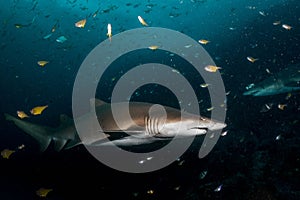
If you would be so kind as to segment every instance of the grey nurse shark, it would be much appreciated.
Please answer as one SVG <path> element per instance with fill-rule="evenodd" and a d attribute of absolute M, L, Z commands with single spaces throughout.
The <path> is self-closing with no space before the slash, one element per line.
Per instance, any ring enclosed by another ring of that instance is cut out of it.
<path fill-rule="evenodd" d="M 38 141 L 40 145 L 41 151 L 45 151 L 52 142 L 56 152 L 64 149 L 68 149 L 80 144 L 95 146 L 116 144 L 125 146 L 149 144 L 158 140 L 171 140 L 174 136 L 187 137 L 205 134 L 209 130 L 214 131 L 226 127 L 226 124 L 209 119 L 204 117 L 181 111 L 172 107 L 162 106 L 165 110 L 164 116 L 160 109 L 152 109 L 155 104 L 136 102 L 129 102 L 129 110 L 131 119 L 121 117 L 122 123 L 116 122 L 112 114 L 111 105 L 95 98 L 91 106 L 94 106 L 98 123 L 101 127 L 101 134 L 90 124 L 91 118 L 90 112 L 80 117 L 75 121 L 89 126 L 87 127 L 86 134 L 79 137 L 73 120 L 65 115 L 60 116 L 61 125 L 55 128 L 39 125 L 5 114 L 5 118 L 13 122 L 18 127 Z M 113 104 L 118 110 L 118 116 L 125 116 L 123 112 L 128 111 L 127 107 L 128 103 L 121 102 Z M 123 134 L 125 132 L 130 134 Z"/>
<path fill-rule="evenodd" d="M 300 64 L 295 64 L 297 65 L 292 65 L 284 69 L 276 75 L 272 76 L 261 82 L 256 84 L 250 84 L 254 87 L 249 88 L 248 91 L 244 92 L 243 95 L 262 96 L 266 96 L 279 94 L 291 92 L 298 91 L 300 90 Z"/>

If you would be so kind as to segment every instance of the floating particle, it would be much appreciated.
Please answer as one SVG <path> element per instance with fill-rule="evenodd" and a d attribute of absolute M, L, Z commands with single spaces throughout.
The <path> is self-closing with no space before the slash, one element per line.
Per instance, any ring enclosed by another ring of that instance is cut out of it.
<path fill-rule="evenodd" d="M 17 111 L 17 114 L 19 118 L 23 119 L 24 118 L 28 118 L 29 116 L 23 111 Z"/>
<path fill-rule="evenodd" d="M 36 194 L 40 197 L 46 197 L 47 196 L 49 192 L 53 191 L 53 189 L 41 188 L 40 189 L 36 191 Z"/>
<path fill-rule="evenodd" d="M 30 110 L 30 113 L 33 115 L 39 115 L 49 106 L 47 105 L 43 106 L 39 106 L 35 107 L 34 108 Z"/>
<path fill-rule="evenodd" d="M 281 24 L 281 21 L 277 21 L 273 22 L 273 25 L 276 26 Z"/>
<path fill-rule="evenodd" d="M 200 39 L 198 42 L 201 44 L 204 44 L 205 45 L 209 43 L 210 41 L 204 39 Z"/>
<path fill-rule="evenodd" d="M 6 159 L 10 159 L 8 158 L 16 151 L 8 149 L 3 149 L 5 150 L 1 151 L 1 156 Z"/>
<path fill-rule="evenodd" d="M 42 61 L 38 61 L 37 63 L 39 66 L 44 67 L 47 63 L 48 65 L 49 61 L 41 60 Z"/>
<path fill-rule="evenodd" d="M 204 69 L 209 72 L 218 72 L 216 71 L 222 68 L 220 67 L 219 67 L 212 65 L 207 65 Z"/>
<path fill-rule="evenodd" d="M 75 27 L 80 28 L 84 28 L 86 23 L 86 19 L 83 19 L 75 23 Z"/>
<path fill-rule="evenodd" d="M 138 16 L 138 19 L 140 23 L 144 26 L 148 26 L 148 25 L 145 21 L 141 16 Z"/>

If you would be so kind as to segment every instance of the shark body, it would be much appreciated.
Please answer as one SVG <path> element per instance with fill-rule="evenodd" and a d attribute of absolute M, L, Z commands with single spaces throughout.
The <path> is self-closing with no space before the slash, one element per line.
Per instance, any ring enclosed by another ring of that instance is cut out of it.
<path fill-rule="evenodd" d="M 71 148 L 80 144 L 96 146 L 102 145 L 115 144 L 123 146 L 140 145 L 154 142 L 158 140 L 167 140 L 177 135 L 184 137 L 204 134 L 209 130 L 218 130 L 226 127 L 226 124 L 219 122 L 200 116 L 181 111 L 171 107 L 164 106 L 156 107 L 159 104 L 154 104 L 138 102 L 129 102 L 130 120 L 122 117 L 128 105 L 127 103 L 115 103 L 114 106 L 118 109 L 118 113 L 122 120 L 117 124 L 112 114 L 111 104 L 96 99 L 94 104 L 97 118 L 102 130 L 105 134 L 99 134 L 90 122 L 91 120 L 89 113 L 79 117 L 77 121 L 90 127 L 90 130 L 86 130 L 86 134 L 79 137 L 73 120 L 65 115 L 60 115 L 60 119 L 61 123 L 59 127 L 55 128 L 39 125 L 22 120 L 5 113 L 5 119 L 13 122 L 18 127 L 38 141 L 42 151 L 46 150 L 52 141 L 55 150 L 58 151 Z M 166 115 L 162 114 L 161 109 L 154 109 L 163 107 Z M 104 141 L 103 135 L 113 142 Z M 125 132 L 130 134 L 123 134 Z"/>
<path fill-rule="evenodd" d="M 243 95 L 262 96 L 266 96 L 279 94 L 291 92 L 298 91 L 300 90 L 300 84 L 299 86 L 300 78 L 300 64 L 296 64 L 298 65 L 293 65 L 283 70 L 275 76 L 270 77 L 263 81 L 255 85 L 247 91 L 243 93 Z"/>

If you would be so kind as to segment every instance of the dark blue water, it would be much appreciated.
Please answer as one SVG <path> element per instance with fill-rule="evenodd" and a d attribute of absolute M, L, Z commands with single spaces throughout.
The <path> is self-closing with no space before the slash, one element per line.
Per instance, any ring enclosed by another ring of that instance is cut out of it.
<path fill-rule="evenodd" d="M 20 144 L 25 144 L 25 148 L 16 152 L 8 159 L 0 158 L 0 199 L 39 199 L 35 191 L 42 187 L 54 189 L 48 194 L 47 199 L 72 199 L 76 198 L 93 199 L 97 198 L 110 199 L 122 198 L 127 199 L 300 199 L 300 136 L 300 111 L 299 92 L 294 92 L 288 99 L 286 93 L 272 96 L 260 97 L 242 96 L 246 86 L 252 83 L 256 83 L 270 76 L 266 69 L 275 74 L 290 65 L 300 63 L 300 3 L 296 0 L 186 0 L 158 1 L 154 0 L 142 1 L 96 1 L 92 0 L 48 1 L 28 1 L 13 0 L 1 2 L 0 87 L 0 114 L 9 113 L 15 116 L 17 110 L 28 111 L 36 105 L 50 105 L 43 114 L 25 120 L 49 126 L 59 126 L 59 115 L 64 113 L 72 117 L 72 98 L 73 84 L 80 65 L 93 48 L 106 39 L 107 24 L 111 23 L 113 27 L 113 35 L 141 26 L 137 19 L 138 14 L 143 16 L 150 26 L 167 28 L 182 32 L 195 40 L 206 39 L 212 41 L 204 47 L 214 60 L 217 65 L 222 67 L 221 73 L 227 93 L 227 114 L 228 136 L 221 137 L 211 153 L 203 159 L 198 159 L 198 153 L 203 137 L 194 142 L 192 146 L 180 159 L 164 169 L 155 172 L 143 174 L 128 174 L 111 169 L 100 163 L 81 146 L 59 152 L 50 149 L 40 154 L 36 141 L 1 116 L 0 121 L 0 149 L 16 149 Z M 201 113 L 206 116 L 210 116 L 210 112 L 205 109 L 211 107 L 207 90 L 199 87 L 203 80 L 188 63 L 175 56 L 171 61 L 161 49 L 154 52 L 139 50 L 115 61 L 105 73 L 97 89 L 97 97 L 109 102 L 113 88 L 119 78 L 128 70 L 139 64 L 155 62 L 173 66 L 189 80 L 199 98 Z M 166 88 L 153 85 L 145 85 L 135 92 L 131 99 L 137 101 L 145 101 L 178 107 L 175 96 Z M 74 23 L 86 17 L 87 21 L 84 29 L 75 28 Z M 36 64 L 40 60 L 50 61 L 44 68 Z M 59 36 L 64 36 L 68 39 L 63 44 L 56 41 Z M 260 59 L 254 63 L 247 61 L 247 55 Z M 265 104 L 274 105 L 269 111 L 263 112 Z M 287 24 L 293 27 L 290 31 L 282 28 L 281 24 Z M 282 110 L 277 108 L 277 104 L 287 104 L 286 109 Z M 50 33 L 53 27 L 56 29 L 48 39 L 42 38 Z M 199 174 L 207 170 L 207 175 L 202 179 Z M 218 192 L 213 191 L 221 184 L 223 188 Z M 272 25 L 276 21 L 281 21 L 280 25 Z M 281 139 L 275 140 L 279 134 Z"/>

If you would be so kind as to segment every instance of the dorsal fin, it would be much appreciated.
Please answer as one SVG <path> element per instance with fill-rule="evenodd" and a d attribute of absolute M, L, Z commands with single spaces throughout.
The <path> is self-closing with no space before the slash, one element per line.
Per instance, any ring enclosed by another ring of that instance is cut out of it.
<path fill-rule="evenodd" d="M 90 100 L 90 106 L 92 107 L 94 103 L 96 108 L 97 107 L 101 106 L 105 104 L 107 104 L 107 103 L 99 99 L 93 98 L 91 99 Z"/>

